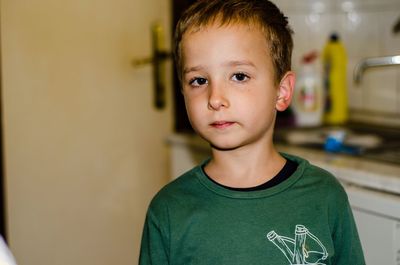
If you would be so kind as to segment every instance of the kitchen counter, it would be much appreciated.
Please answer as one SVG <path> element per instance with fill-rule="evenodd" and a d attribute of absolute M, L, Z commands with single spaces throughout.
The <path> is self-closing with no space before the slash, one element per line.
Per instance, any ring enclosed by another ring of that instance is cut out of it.
<path fill-rule="evenodd" d="M 341 181 L 368 188 L 387 192 L 400 195 L 400 164 L 387 163 L 354 156 L 328 153 L 322 150 L 279 143 L 276 148 L 280 151 L 300 156 L 308 160 L 312 163 L 329 171 L 337 177 Z M 172 170 L 171 175 L 175 177 L 194 166 L 210 155 L 209 145 L 199 137 L 194 135 L 174 134 L 167 139 L 168 144 L 172 146 L 172 156 L 176 156 L 172 163 Z"/>
<path fill-rule="evenodd" d="M 383 191 L 400 195 L 400 165 L 371 160 L 360 157 L 354 157 L 347 155 L 327 153 L 327 152 L 304 147 L 300 147 L 283 144 L 278 144 L 277 147 L 278 151 L 289 153 L 300 156 L 308 160 L 314 164 L 327 170 L 336 176 L 341 181 L 364 187 Z"/>

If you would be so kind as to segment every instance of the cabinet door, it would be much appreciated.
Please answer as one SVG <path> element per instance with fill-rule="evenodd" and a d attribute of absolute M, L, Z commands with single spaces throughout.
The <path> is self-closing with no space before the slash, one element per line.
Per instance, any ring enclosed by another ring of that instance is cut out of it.
<path fill-rule="evenodd" d="M 367 265 L 372 265 L 384 264 L 389 265 L 400 265 L 400 222 L 397 220 L 377 215 L 355 208 L 353 208 L 353 213 L 355 218 L 359 233 Z"/>
<path fill-rule="evenodd" d="M 386 265 L 400 265 L 400 196 L 386 193 L 380 191 L 345 185 L 345 188 L 348 195 L 358 229 L 366 260 L 366 264 L 371 265 L 385 264 Z"/>

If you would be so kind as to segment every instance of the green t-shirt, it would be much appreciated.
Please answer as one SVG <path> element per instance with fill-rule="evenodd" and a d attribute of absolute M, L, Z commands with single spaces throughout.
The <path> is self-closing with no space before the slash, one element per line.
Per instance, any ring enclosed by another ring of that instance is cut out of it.
<path fill-rule="evenodd" d="M 167 185 L 154 197 L 149 207 L 143 233 L 139 264 L 166 265 L 201 265 L 261 265 L 312 264 L 361 265 L 365 263 L 357 231 L 345 191 L 334 176 L 326 171 L 311 164 L 299 157 L 283 154 L 287 158 L 299 163 L 294 174 L 281 183 L 268 189 L 249 192 L 229 190 L 211 181 L 204 173 L 200 165 L 189 171 Z"/>

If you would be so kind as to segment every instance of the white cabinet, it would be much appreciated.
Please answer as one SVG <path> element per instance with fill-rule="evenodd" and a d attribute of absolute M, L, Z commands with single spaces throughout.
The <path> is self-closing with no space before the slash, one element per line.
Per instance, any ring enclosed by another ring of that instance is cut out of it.
<path fill-rule="evenodd" d="M 389 265 L 400 265 L 400 196 L 358 187 L 357 186 L 345 186 L 351 204 L 362 244 L 367 265 L 378 265 L 382 264 Z"/>
<path fill-rule="evenodd" d="M 391 219 L 369 212 L 364 211 L 357 209 L 353 209 L 353 211 L 356 221 L 362 244 L 367 265 L 378 265 L 382 264 L 391 265 L 400 265 L 400 224 L 399 220 Z"/>

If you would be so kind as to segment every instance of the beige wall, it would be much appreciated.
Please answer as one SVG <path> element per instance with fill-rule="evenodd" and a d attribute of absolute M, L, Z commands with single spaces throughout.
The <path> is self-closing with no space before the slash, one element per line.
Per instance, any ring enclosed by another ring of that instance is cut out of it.
<path fill-rule="evenodd" d="M 158 19 L 165 25 L 169 25 L 169 1 L 159 0 L 113 0 L 73 0 L 65 1 L 43 0 L 1 0 L 2 92 L 3 107 L 8 231 L 11 248 L 19 264 L 30 265 L 60 265 L 83 264 L 87 265 L 136 264 L 142 225 L 146 208 L 151 196 L 168 180 L 168 153 L 164 140 L 171 130 L 171 99 L 166 110 L 161 112 L 151 108 L 152 91 L 149 67 L 134 70 L 129 63 L 133 58 L 150 54 L 150 23 Z"/>

